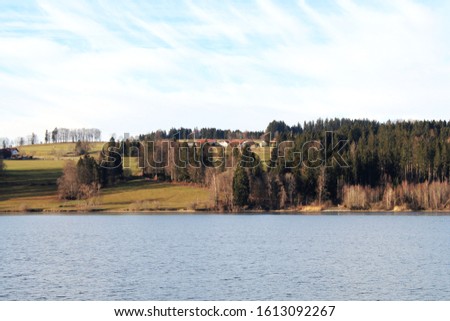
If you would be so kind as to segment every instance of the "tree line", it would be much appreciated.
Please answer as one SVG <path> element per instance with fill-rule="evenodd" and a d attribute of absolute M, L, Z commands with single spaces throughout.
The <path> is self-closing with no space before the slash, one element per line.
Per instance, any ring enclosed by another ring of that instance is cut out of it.
<path fill-rule="evenodd" d="M 179 128 L 172 128 L 168 131 L 164 130 L 159 130 L 144 134 L 139 135 L 139 141 L 154 141 L 164 139 L 176 140 L 197 139 L 203 138 L 208 139 L 256 139 L 263 135 L 265 131 L 252 131 L 230 130 L 231 129 L 226 130 L 214 128 L 200 128 L 202 129 L 195 128 L 193 129 L 181 127 Z"/>
<path fill-rule="evenodd" d="M 45 144 L 46 143 L 74 142 L 73 143 L 78 141 L 87 142 L 96 142 L 94 141 L 101 142 L 101 132 L 99 129 L 93 128 L 67 129 L 69 128 L 56 128 L 51 131 L 46 130 L 44 137 Z"/>
<path fill-rule="evenodd" d="M 213 143 L 197 143 L 189 138 L 196 130 L 173 129 L 168 132 L 158 131 L 145 135 L 140 135 L 138 140 L 127 140 L 117 143 L 117 154 L 113 157 L 136 156 L 143 175 L 152 179 L 197 184 L 210 189 L 211 207 L 218 210 L 229 211 L 245 209 L 280 210 L 308 205 L 323 206 L 344 206 L 351 209 L 392 209 L 396 206 L 413 209 L 438 209 L 449 208 L 450 191 L 449 187 L 450 169 L 450 124 L 446 121 L 411 121 L 381 122 L 366 120 L 339 119 L 308 121 L 291 126 L 282 121 L 272 121 L 264 131 L 247 133 L 247 138 L 264 140 L 268 143 L 266 147 L 257 147 L 250 141 L 243 145 L 223 147 Z M 212 129 L 198 130 L 206 138 L 224 139 L 231 131 Z M 243 133 L 234 132 L 232 136 L 237 137 L 244 137 Z"/>
<path fill-rule="evenodd" d="M 2 145 L 2 148 L 12 147 L 14 144 L 15 146 L 32 145 L 42 143 L 65 143 L 70 142 L 74 143 L 79 141 L 84 142 L 101 142 L 101 130 L 96 128 L 80 128 L 76 129 L 60 128 L 55 128 L 52 130 L 46 130 L 43 136 L 43 140 L 39 140 L 39 136 L 34 132 L 33 132 L 25 137 L 18 137 L 15 139 L 10 139 L 7 137 L 1 137 L 0 141 Z"/>
<path fill-rule="evenodd" d="M 233 148 L 220 148 L 211 154 L 209 143 L 198 146 L 175 142 L 171 143 L 163 139 L 145 141 L 147 150 L 139 152 L 144 175 L 175 181 L 196 183 L 211 187 L 215 206 L 227 210 L 237 207 L 269 210 L 282 209 L 311 204 L 344 205 L 353 209 L 363 209 L 374 208 L 391 209 L 396 206 L 407 206 L 413 209 L 440 208 L 448 206 L 450 167 L 450 124 L 446 121 L 401 121 L 380 123 L 376 121 L 343 119 L 321 119 L 291 126 L 281 121 L 272 121 L 259 138 L 265 139 L 268 135 L 275 143 L 270 148 L 270 160 L 261 162 L 260 155 L 250 146 L 242 147 L 231 168 L 224 165 L 226 159 L 233 155 Z M 335 146 L 339 147 L 338 157 L 333 155 Z M 250 167 L 244 160 L 252 160 Z"/>

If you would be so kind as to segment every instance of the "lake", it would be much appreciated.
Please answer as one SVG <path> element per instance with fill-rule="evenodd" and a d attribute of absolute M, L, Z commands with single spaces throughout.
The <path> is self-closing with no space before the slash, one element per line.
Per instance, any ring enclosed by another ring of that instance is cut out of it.
<path fill-rule="evenodd" d="M 0 300 L 450 300 L 450 216 L 424 215 L 283 215 L 84 215 L 0 215 Z"/>

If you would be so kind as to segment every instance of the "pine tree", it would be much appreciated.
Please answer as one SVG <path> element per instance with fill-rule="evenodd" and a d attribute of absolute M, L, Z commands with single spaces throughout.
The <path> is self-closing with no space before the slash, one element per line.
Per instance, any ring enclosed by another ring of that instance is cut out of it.
<path fill-rule="evenodd" d="M 233 179 L 233 201 L 234 205 L 239 207 L 243 207 L 249 204 L 250 187 L 248 175 L 244 167 L 238 165 L 236 168 Z"/>
<path fill-rule="evenodd" d="M 100 180 L 102 185 L 110 185 L 115 184 L 115 182 L 123 176 L 122 156 L 119 149 L 116 144 L 114 138 L 112 137 L 109 142 L 106 149 L 102 151 L 101 156 L 100 163 L 101 171 Z"/>
<path fill-rule="evenodd" d="M 94 158 L 88 155 L 83 156 L 85 157 L 80 158 L 77 164 L 77 175 L 79 183 L 89 185 L 95 183 L 99 183 L 100 179 L 98 166 Z"/>

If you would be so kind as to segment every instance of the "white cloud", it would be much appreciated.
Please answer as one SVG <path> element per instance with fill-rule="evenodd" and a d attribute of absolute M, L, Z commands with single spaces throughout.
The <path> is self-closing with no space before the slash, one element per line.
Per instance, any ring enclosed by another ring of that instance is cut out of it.
<path fill-rule="evenodd" d="M 71 4 L 41 1 L 28 27 L 22 20 L 30 19 L 30 13 L 16 13 L 6 20 L 0 14 L 0 24 L 6 28 L 0 34 L 0 106 L 3 116 L 12 121 L 1 123 L 0 136 L 15 137 L 56 127 L 100 127 L 106 134 L 128 132 L 135 134 L 173 126 L 214 126 L 223 128 L 262 129 L 273 119 L 285 119 L 289 124 L 323 117 L 365 117 L 379 119 L 440 118 L 449 120 L 450 48 L 446 40 L 450 27 L 446 18 L 450 12 L 449 6 L 435 7 L 404 0 L 382 3 L 375 7 L 348 0 L 338 1 L 335 9 L 331 10 L 315 7 L 312 1 L 301 0 L 287 8 L 278 2 L 258 1 L 251 4 L 203 4 L 187 2 L 171 17 L 159 7 L 141 7 L 139 3 L 100 4 L 79 1 Z"/>

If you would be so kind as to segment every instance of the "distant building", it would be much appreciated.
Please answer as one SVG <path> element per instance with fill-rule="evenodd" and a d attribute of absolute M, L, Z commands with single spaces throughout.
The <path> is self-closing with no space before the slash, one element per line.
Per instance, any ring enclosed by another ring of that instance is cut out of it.
<path fill-rule="evenodd" d="M 218 140 L 218 144 L 223 147 L 225 148 L 229 146 L 229 141 L 223 140 L 219 141 Z"/>
<path fill-rule="evenodd" d="M 16 148 L 7 148 L 3 149 L 0 149 L 0 154 L 3 158 L 4 159 L 16 159 L 20 158 L 20 153 L 18 149 Z"/>

